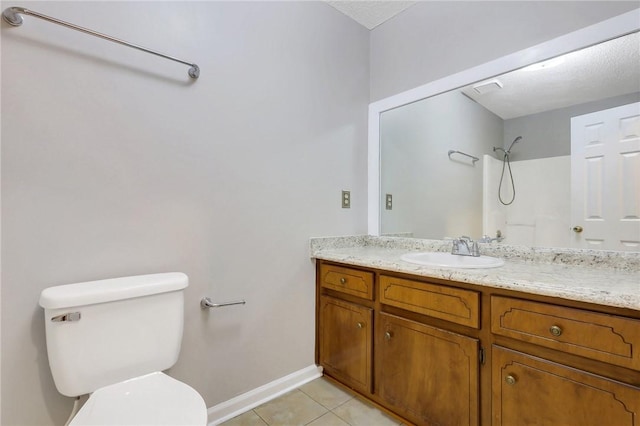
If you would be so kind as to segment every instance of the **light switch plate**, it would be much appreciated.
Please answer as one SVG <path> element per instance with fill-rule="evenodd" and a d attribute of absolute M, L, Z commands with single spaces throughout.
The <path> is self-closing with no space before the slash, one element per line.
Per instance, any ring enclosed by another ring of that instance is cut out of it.
<path fill-rule="evenodd" d="M 351 200 L 350 195 L 350 191 L 347 191 L 343 190 L 342 193 L 342 208 L 350 208 L 350 204 Z"/>
<path fill-rule="evenodd" d="M 392 203 L 393 205 L 392 198 L 392 194 L 386 194 L 385 202 L 385 206 L 386 210 L 392 210 Z"/>

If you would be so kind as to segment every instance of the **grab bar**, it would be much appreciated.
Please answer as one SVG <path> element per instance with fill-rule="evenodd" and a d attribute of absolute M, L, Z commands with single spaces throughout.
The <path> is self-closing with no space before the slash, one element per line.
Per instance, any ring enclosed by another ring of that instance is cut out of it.
<path fill-rule="evenodd" d="M 454 150 L 449 150 L 448 153 L 449 158 L 451 159 L 451 155 L 454 154 L 458 154 L 471 158 L 472 160 L 473 165 L 475 165 L 476 162 L 480 159 L 476 157 L 465 153 L 460 151 Z"/>
<path fill-rule="evenodd" d="M 137 45 L 73 24 L 21 7 L 9 7 L 4 10 L 2 14 L 4 20 L 9 24 L 13 26 L 22 26 L 23 20 L 20 14 L 28 15 L 91 35 L 145 52 L 177 62 L 190 66 L 188 74 L 191 78 L 196 79 L 199 77 L 200 71 L 199 67 L 194 63 L 189 62 Z"/>
<path fill-rule="evenodd" d="M 202 309 L 212 308 L 216 308 L 242 304 L 242 305 L 246 304 L 245 300 L 241 300 L 237 301 L 221 303 L 213 303 L 211 299 L 208 297 L 204 297 L 201 301 L 200 305 Z"/>

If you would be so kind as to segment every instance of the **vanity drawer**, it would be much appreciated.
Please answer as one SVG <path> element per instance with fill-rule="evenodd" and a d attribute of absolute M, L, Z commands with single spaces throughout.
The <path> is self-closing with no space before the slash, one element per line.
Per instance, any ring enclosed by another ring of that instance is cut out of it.
<path fill-rule="evenodd" d="M 357 296 L 369 300 L 373 300 L 373 273 L 344 267 L 322 264 L 320 267 L 320 284 L 322 287 L 338 291 L 344 293 Z"/>
<path fill-rule="evenodd" d="M 491 296 L 491 331 L 496 334 L 555 349 L 565 352 L 633 369 L 640 370 L 640 321 L 617 316 L 535 302 L 496 296 Z"/>
<path fill-rule="evenodd" d="M 480 328 L 479 313 L 480 294 L 478 292 L 405 279 L 382 275 L 380 279 L 380 299 L 381 303 L 456 323 L 475 328 Z"/>

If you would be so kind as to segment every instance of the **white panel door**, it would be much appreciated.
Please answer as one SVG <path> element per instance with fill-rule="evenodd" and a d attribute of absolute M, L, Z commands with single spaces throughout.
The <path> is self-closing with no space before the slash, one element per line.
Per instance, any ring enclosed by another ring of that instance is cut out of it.
<path fill-rule="evenodd" d="M 612 250 L 640 251 L 640 102 L 571 118 L 571 137 L 572 239 L 573 247 Z"/>

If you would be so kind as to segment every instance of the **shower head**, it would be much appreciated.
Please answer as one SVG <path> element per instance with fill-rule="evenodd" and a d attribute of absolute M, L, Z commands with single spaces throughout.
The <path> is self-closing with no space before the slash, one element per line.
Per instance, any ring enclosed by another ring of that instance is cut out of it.
<path fill-rule="evenodd" d="M 517 136 L 506 151 L 508 153 L 510 153 L 512 147 L 522 139 L 522 136 Z"/>

